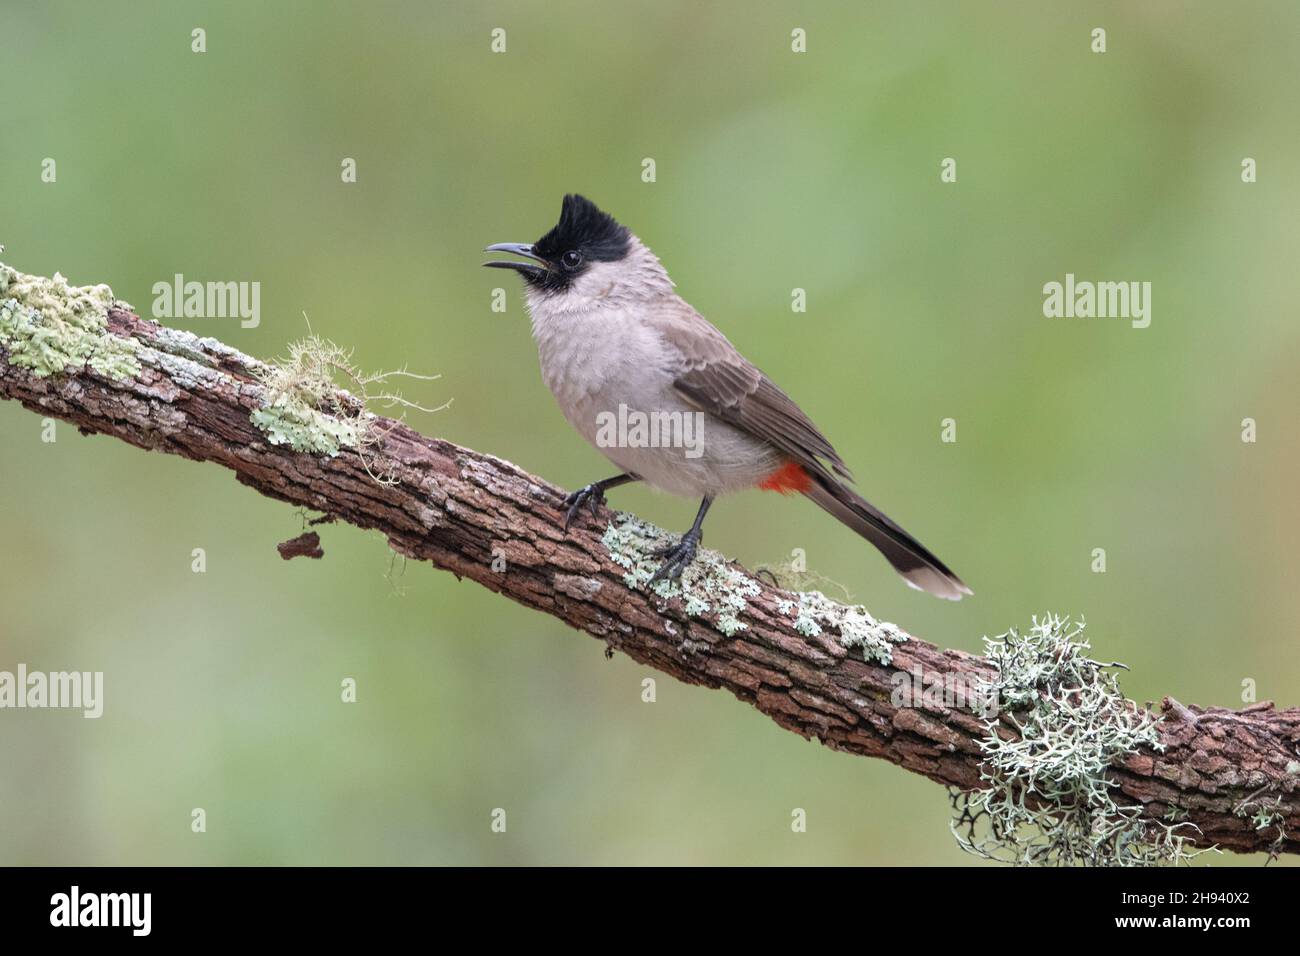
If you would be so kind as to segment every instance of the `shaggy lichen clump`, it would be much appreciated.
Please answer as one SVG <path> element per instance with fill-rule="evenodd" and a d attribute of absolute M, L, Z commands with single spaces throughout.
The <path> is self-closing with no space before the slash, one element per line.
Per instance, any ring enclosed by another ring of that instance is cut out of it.
<path fill-rule="evenodd" d="M 372 478 L 384 484 L 394 483 L 395 477 L 381 469 L 373 469 L 371 451 L 381 443 L 384 436 L 379 417 L 367 410 L 367 404 L 375 400 L 387 407 L 415 408 L 424 411 L 438 411 L 405 400 L 399 393 L 385 390 L 373 394 L 371 389 L 397 376 L 429 381 L 437 376 L 422 376 L 403 370 L 365 374 L 353 364 L 351 352 L 314 334 L 290 345 L 286 359 L 264 366 L 258 374 L 265 389 L 262 406 L 251 413 L 251 419 L 272 444 L 285 445 L 297 451 L 333 457 L 345 448 L 357 451 Z"/>
<path fill-rule="evenodd" d="M 761 585 L 715 552 L 701 549 L 678 583 L 659 581 L 652 588 L 662 598 L 681 597 L 686 614 L 700 619 L 715 614 L 714 627 L 729 637 L 748 627 L 739 617 L 748 610 L 748 600 L 761 593 Z M 779 612 L 793 618 L 794 629 L 807 636 L 817 635 L 828 629 L 836 633 L 845 648 L 861 648 L 866 659 L 888 663 L 892 656 L 892 645 L 907 639 L 895 625 L 876 621 L 863 607 L 840 605 L 816 591 L 797 593 L 794 600 L 778 601 Z M 627 514 L 619 513 L 602 538 L 612 560 L 627 571 L 623 580 L 632 589 L 644 589 L 662 561 L 652 553 L 674 539 L 669 533 Z"/>
<path fill-rule="evenodd" d="M 959 816 L 952 828 L 962 849 L 984 858 L 1024 865 L 1074 865 L 1129 866 L 1186 862 L 1201 852 L 1189 849 L 1188 838 L 1196 828 L 1185 822 L 1168 823 L 1142 818 L 1142 807 L 1117 803 L 1108 770 L 1114 763 L 1144 747 L 1161 751 L 1153 716 L 1124 698 L 1111 667 L 1088 657 L 1089 642 L 1079 639 L 1084 625 L 1048 615 L 1023 635 L 1014 629 L 995 639 L 986 638 L 987 656 L 997 674 L 982 690 L 997 694 L 1005 718 L 1017 735 L 1007 740 L 999 733 L 1000 721 L 990 719 L 982 746 L 986 759 L 982 777 L 988 788 L 954 797 Z"/>
<path fill-rule="evenodd" d="M 12 365 L 30 370 L 39 377 L 54 375 L 73 367 L 87 367 L 118 381 L 137 376 L 141 368 L 137 357 L 140 346 L 136 341 L 111 334 L 106 329 L 108 311 L 116 301 L 108 285 L 72 287 L 60 273 L 47 277 L 26 275 L 0 262 L 0 341 Z"/>
<path fill-rule="evenodd" d="M 263 407 L 253 411 L 251 419 L 268 437 L 273 444 L 289 446 L 296 451 L 335 456 L 343 448 L 359 448 L 370 415 L 365 409 L 346 402 L 345 394 L 335 380 L 337 369 L 352 371 L 348 354 L 333 343 L 312 336 L 290 345 L 288 356 L 282 361 L 265 366 L 259 374 L 265 390 Z"/>

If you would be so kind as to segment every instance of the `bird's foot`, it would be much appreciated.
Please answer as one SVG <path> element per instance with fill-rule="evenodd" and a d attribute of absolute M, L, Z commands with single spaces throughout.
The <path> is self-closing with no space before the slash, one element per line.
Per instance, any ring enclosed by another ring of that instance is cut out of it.
<path fill-rule="evenodd" d="M 567 509 L 564 522 L 564 529 L 566 533 L 572 522 L 585 504 L 589 509 L 593 519 L 597 518 L 600 506 L 605 504 L 605 497 L 604 490 L 599 483 L 591 483 L 568 495 L 564 500 L 563 504 Z"/>
<path fill-rule="evenodd" d="M 676 544 L 659 549 L 652 553 L 652 556 L 664 558 L 664 562 L 647 583 L 648 588 L 662 580 L 677 582 L 686 568 L 691 564 L 696 555 L 701 537 L 697 532 L 687 531 Z"/>

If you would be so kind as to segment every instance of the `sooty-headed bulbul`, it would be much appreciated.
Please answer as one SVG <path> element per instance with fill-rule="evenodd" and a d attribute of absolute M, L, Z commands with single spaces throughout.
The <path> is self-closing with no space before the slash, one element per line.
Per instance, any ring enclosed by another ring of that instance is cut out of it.
<path fill-rule="evenodd" d="M 637 480 L 673 494 L 703 499 L 693 525 L 676 544 L 657 553 L 664 561 L 651 580 L 677 580 L 695 556 L 705 515 L 716 496 L 751 488 L 803 494 L 874 545 L 910 586 L 953 601 L 972 593 L 954 572 L 902 528 L 844 484 L 853 477 L 831 444 L 796 404 L 674 291 L 674 284 L 653 252 L 624 226 L 580 195 L 565 195 L 558 224 L 533 244 L 501 243 L 488 246 L 486 251 L 511 253 L 529 261 L 495 260 L 483 265 L 514 270 L 522 276 L 543 378 L 569 422 L 623 472 L 586 486 L 566 498 L 565 529 L 586 504 L 594 516 L 608 489 Z M 661 422 L 693 415 L 700 424 L 701 440 L 694 448 L 679 442 L 609 441 L 608 416 L 629 411 Z"/>

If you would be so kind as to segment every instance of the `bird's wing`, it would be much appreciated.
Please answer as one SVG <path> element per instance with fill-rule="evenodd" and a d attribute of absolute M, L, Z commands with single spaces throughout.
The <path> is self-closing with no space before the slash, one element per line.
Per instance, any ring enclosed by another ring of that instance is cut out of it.
<path fill-rule="evenodd" d="M 680 352 L 685 366 L 674 382 L 675 389 L 688 403 L 773 446 L 815 474 L 826 474 L 824 462 L 839 475 L 850 480 L 852 476 L 829 441 L 787 394 L 735 349 L 725 336 L 687 304 L 679 300 L 653 312 L 651 321 L 669 344 Z"/>
<path fill-rule="evenodd" d="M 733 347 L 726 337 L 681 300 L 654 311 L 649 320 L 682 356 L 684 369 L 675 380 L 674 389 L 692 405 L 749 434 L 766 441 L 803 467 L 815 481 L 803 494 L 872 543 L 911 586 L 954 601 L 972 592 L 947 566 L 885 514 L 835 478 L 826 465 L 838 475 L 851 480 L 851 475 L 833 447 L 796 404 Z"/>

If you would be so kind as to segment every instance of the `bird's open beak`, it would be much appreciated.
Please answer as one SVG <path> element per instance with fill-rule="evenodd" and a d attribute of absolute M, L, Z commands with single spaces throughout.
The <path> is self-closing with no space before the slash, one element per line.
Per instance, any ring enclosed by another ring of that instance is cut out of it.
<path fill-rule="evenodd" d="M 498 243 L 486 247 L 485 252 L 505 252 L 529 258 L 540 265 L 524 262 L 509 260 L 494 260 L 482 264 L 486 267 L 512 269 L 526 276 L 537 278 L 543 277 L 546 273 L 547 262 L 535 253 L 531 244 L 509 243 Z"/>

